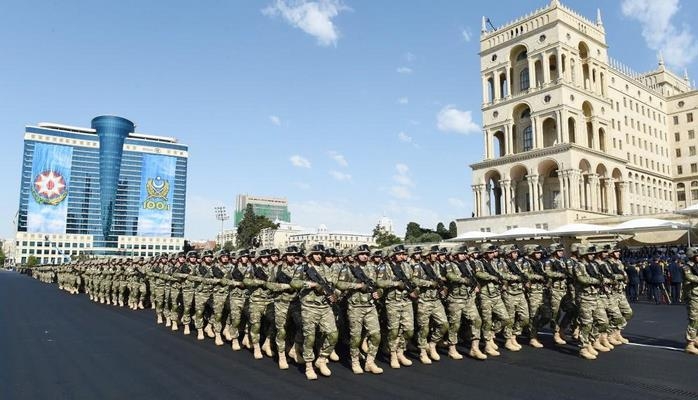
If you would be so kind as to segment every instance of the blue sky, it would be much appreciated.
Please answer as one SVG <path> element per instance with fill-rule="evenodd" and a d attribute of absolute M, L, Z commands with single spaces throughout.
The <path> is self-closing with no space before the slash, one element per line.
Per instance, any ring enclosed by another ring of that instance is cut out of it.
<path fill-rule="evenodd" d="M 138 132 L 174 136 L 190 146 L 186 235 L 192 239 L 213 237 L 220 226 L 214 219 L 213 206 L 226 205 L 231 213 L 237 193 L 288 197 L 294 222 L 310 228 L 324 223 L 332 230 L 370 231 L 382 214 L 392 218 L 400 235 L 409 220 L 430 227 L 472 214 L 471 163 L 482 158 L 483 148 L 480 126 L 481 89 L 478 52 L 481 15 L 486 15 L 498 26 L 549 3 L 545 0 L 484 2 L 438 1 L 380 2 L 364 0 L 167 1 L 4 1 L 0 5 L 0 129 L 5 144 L 0 171 L 5 188 L 0 195 L 0 238 L 13 236 L 12 220 L 17 207 L 24 126 L 46 121 L 87 127 L 94 116 L 113 113 L 135 121 Z M 562 3 L 593 20 L 601 7 L 610 55 L 638 71 L 655 69 L 657 50 L 662 49 L 668 64 L 682 73 L 684 67 L 693 78 L 698 50 L 690 17 L 698 14 L 698 3 L 682 0 L 626 0 L 622 1 L 572 0 Z"/>

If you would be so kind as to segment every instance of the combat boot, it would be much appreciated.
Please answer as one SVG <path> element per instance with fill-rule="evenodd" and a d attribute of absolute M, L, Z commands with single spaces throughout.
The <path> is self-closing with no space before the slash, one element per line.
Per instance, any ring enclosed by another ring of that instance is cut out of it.
<path fill-rule="evenodd" d="M 159 313 L 157 316 L 157 324 L 162 324 L 163 322 L 162 316 Z"/>
<path fill-rule="evenodd" d="M 685 350 L 686 353 L 694 355 L 698 355 L 698 349 L 695 344 L 694 342 L 689 342 L 686 347 Z"/>
<path fill-rule="evenodd" d="M 479 344 L 479 340 L 473 340 L 471 344 L 471 347 L 468 355 L 472 358 L 480 360 L 486 360 L 487 356 L 483 353 L 480 351 Z"/>
<path fill-rule="evenodd" d="M 362 341 L 360 348 L 362 352 L 367 353 L 368 353 L 369 348 L 368 345 L 368 339 L 366 338 L 365 337 Z"/>
<path fill-rule="evenodd" d="M 529 342 L 530 346 L 534 347 L 535 348 L 542 348 L 544 347 L 542 343 L 536 338 L 531 338 Z"/>
<path fill-rule="evenodd" d="M 631 342 L 628 339 L 623 336 L 621 331 L 618 331 L 618 339 L 624 344 L 628 344 Z"/>
<path fill-rule="evenodd" d="M 556 345 L 566 345 L 567 343 L 563 338 L 560 332 L 555 332 L 553 339 Z"/>
<path fill-rule="evenodd" d="M 327 365 L 328 365 L 328 360 L 326 357 L 320 356 L 315 362 L 315 367 L 317 367 L 320 372 L 320 374 L 326 377 L 327 377 L 331 376 L 331 372 Z"/>
<path fill-rule="evenodd" d="M 453 359 L 457 360 L 461 360 L 463 357 L 458 351 L 456 347 L 456 345 L 449 345 L 448 356 Z"/>
<path fill-rule="evenodd" d="M 582 347 L 580 350 L 579 355 L 583 358 L 589 360 L 595 360 L 597 357 L 591 353 L 589 352 L 588 347 Z"/>
<path fill-rule="evenodd" d="M 614 332 L 608 336 L 608 342 L 614 346 L 619 346 L 623 344 L 623 342 L 618 339 L 616 335 L 616 332 Z"/>
<path fill-rule="evenodd" d="M 485 353 L 490 356 L 500 356 L 500 354 L 494 344 L 494 341 L 495 340 L 491 339 L 486 342 L 485 347 Z"/>
<path fill-rule="evenodd" d="M 250 338 L 248 333 L 245 333 L 242 340 L 242 346 L 248 349 L 250 348 Z"/>
<path fill-rule="evenodd" d="M 137 309 L 142 309 L 140 310 L 144 309 L 144 307 L 142 302 L 143 301 L 139 302 L 137 307 L 139 308 Z M 153 308 L 153 306 L 150 307 Z"/>
<path fill-rule="evenodd" d="M 383 373 L 383 369 L 379 367 L 375 364 L 375 358 L 376 357 L 368 355 L 366 359 L 365 366 L 365 372 L 369 372 L 373 374 L 381 374 Z"/>
<path fill-rule="evenodd" d="M 231 341 L 232 340 L 232 336 L 230 330 L 228 326 L 226 326 L 223 330 L 223 336 L 227 341 Z"/>
<path fill-rule="evenodd" d="M 183 334 L 185 335 L 189 335 L 190 333 L 190 328 L 189 324 L 184 324 L 184 330 Z"/>
<path fill-rule="evenodd" d="M 266 356 L 271 358 L 274 355 L 272 350 L 270 338 L 266 338 L 262 346 L 262 349 L 266 355 Z"/>
<path fill-rule="evenodd" d="M 255 359 L 262 359 L 263 357 L 260 347 L 259 343 L 255 343 L 254 345 L 253 343 L 253 354 Z"/>
<path fill-rule="evenodd" d="M 330 355 L 329 358 L 329 360 L 334 361 L 334 362 L 339 361 L 339 357 L 335 350 L 333 350 Z"/>
<path fill-rule="evenodd" d="M 205 338 L 204 334 L 204 330 L 201 328 L 197 328 L 197 340 L 204 340 Z"/>
<path fill-rule="evenodd" d="M 398 361 L 397 354 L 396 352 L 391 352 L 390 355 L 390 367 L 394 369 L 399 369 L 400 367 L 400 362 Z"/>
<path fill-rule="evenodd" d="M 522 345 L 518 343 L 517 338 L 517 336 L 513 336 L 512 339 L 512 344 L 516 346 L 520 351 L 523 347 Z"/>
<path fill-rule="evenodd" d="M 166 327 L 170 327 L 172 322 L 167 316 L 165 319 L 165 325 Z"/>
<path fill-rule="evenodd" d="M 289 353 L 292 359 L 293 358 L 297 364 L 301 364 L 303 360 L 302 355 L 302 349 L 300 344 L 296 343 L 294 343 L 294 345 Z"/>
<path fill-rule="evenodd" d="M 359 360 L 359 356 L 358 355 L 356 356 L 352 356 L 351 359 L 351 368 L 353 373 L 356 374 L 363 374 L 363 370 L 360 364 Z"/>
<path fill-rule="evenodd" d="M 610 349 L 604 346 L 600 341 L 600 339 L 597 339 L 592 345 L 595 350 L 602 353 L 608 352 L 611 350 Z"/>
<path fill-rule="evenodd" d="M 118 303 L 119 307 L 123 307 L 124 305 L 123 300 L 119 299 Z"/>
<path fill-rule="evenodd" d="M 431 359 L 435 361 L 439 361 L 440 360 L 440 356 L 437 351 L 436 348 L 436 343 L 432 342 L 431 341 L 428 345 L 428 354 Z"/>
<path fill-rule="evenodd" d="M 215 333 L 215 342 L 216 346 L 222 346 L 224 343 L 220 334 L 221 333 Z"/>
<path fill-rule="evenodd" d="M 599 356 L 599 352 L 590 344 L 590 345 L 585 346 L 589 352 L 590 353 L 595 356 L 597 357 Z"/>
<path fill-rule="evenodd" d="M 608 334 L 606 333 L 602 333 L 601 335 L 600 333 L 599 339 L 602 345 L 610 350 L 613 350 L 614 348 L 613 344 L 610 343 L 608 339 Z"/>
<path fill-rule="evenodd" d="M 432 361 L 428 354 L 428 353 L 427 349 L 421 349 L 420 351 L 420 355 L 419 359 L 422 364 L 428 365 L 432 364 Z"/>
<path fill-rule="evenodd" d="M 405 358 L 404 352 L 405 351 L 401 350 L 397 352 L 397 356 L 399 363 L 403 366 L 410 366 L 414 363 L 406 357 Z"/>
<path fill-rule="evenodd" d="M 233 351 L 237 351 L 241 350 L 241 347 L 238 339 L 233 337 L 231 347 Z"/>
<path fill-rule="evenodd" d="M 214 338 L 215 336 L 215 334 L 210 323 L 205 327 L 204 331 L 206 335 L 210 338 Z"/>
<path fill-rule="evenodd" d="M 307 379 L 310 380 L 316 380 L 319 378 L 318 377 L 314 369 L 313 364 L 312 362 L 306 362 L 306 369 L 305 374 Z"/>
<path fill-rule="evenodd" d="M 288 362 L 287 362 L 285 353 L 283 352 L 279 352 L 278 357 L 278 363 L 279 367 L 281 370 L 285 370 L 289 368 Z"/>
<path fill-rule="evenodd" d="M 178 330 L 178 326 L 177 321 L 173 320 L 172 319 L 171 325 L 171 329 L 172 331 L 176 331 Z"/>
<path fill-rule="evenodd" d="M 504 347 L 508 350 L 513 352 L 517 352 L 520 351 L 519 347 L 517 347 L 513 340 L 513 338 L 508 338 L 505 343 L 505 345 Z"/>

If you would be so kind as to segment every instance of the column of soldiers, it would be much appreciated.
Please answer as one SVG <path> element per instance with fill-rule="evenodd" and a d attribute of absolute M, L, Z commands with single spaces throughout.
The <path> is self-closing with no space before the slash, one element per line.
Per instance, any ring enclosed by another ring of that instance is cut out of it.
<path fill-rule="evenodd" d="M 385 351 L 392 369 L 413 365 L 406 352 L 415 350 L 421 363 L 429 365 L 441 358 L 437 348 L 444 346 L 450 359 L 463 359 L 456 345 L 469 342 L 468 356 L 479 361 L 501 355 L 495 338 L 501 334 L 504 349 L 517 353 L 523 347 L 519 339 L 533 348 L 545 347 L 537 335 L 548 326 L 552 330 L 555 345 L 567 345 L 568 334 L 579 343 L 579 355 L 588 361 L 629 341 L 621 333 L 633 313 L 624 294 L 627 278 L 617 245 L 573 245 L 568 258 L 562 245 L 555 243 L 545 249 L 539 245 L 501 247 L 487 242 L 478 247 L 459 246 L 450 250 L 439 246 L 407 248 L 401 245 L 375 251 L 365 244 L 341 254 L 318 243 L 305 252 L 293 245 L 285 249 L 245 249 L 233 254 L 227 251 L 163 255 L 153 259 L 106 259 L 35 268 L 34 276 L 44 282 L 57 282 L 60 288 L 74 294 L 83 289 L 94 302 L 140 309 L 147 305 L 155 310 L 156 322 L 189 335 L 192 323 L 198 339 L 213 338 L 220 347 L 228 341 L 233 351 L 250 348 L 256 360 L 277 355 L 279 369 L 289 369 L 288 358 L 304 366 L 308 380 L 331 375 L 330 362 L 340 360 L 334 348 L 341 338 L 348 345 L 351 368 L 355 374 L 384 372 L 375 362 L 379 351 Z M 698 354 L 698 249 L 690 249 L 684 270 L 689 318 L 686 353 Z"/>

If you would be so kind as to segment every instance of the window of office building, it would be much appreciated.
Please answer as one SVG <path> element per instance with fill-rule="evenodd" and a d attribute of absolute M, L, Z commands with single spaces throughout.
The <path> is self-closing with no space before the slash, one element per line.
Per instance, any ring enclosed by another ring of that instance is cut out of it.
<path fill-rule="evenodd" d="M 682 149 L 678 148 L 674 151 L 676 151 L 676 157 L 679 158 L 681 157 L 681 150 Z"/>
<path fill-rule="evenodd" d="M 679 117 L 677 116 L 673 116 L 673 123 L 674 125 L 678 125 L 679 123 Z"/>
<path fill-rule="evenodd" d="M 679 132 L 675 132 L 675 141 L 678 141 L 676 142 L 680 141 L 680 134 Z"/>
<path fill-rule="evenodd" d="M 696 163 L 691 163 L 690 167 L 691 169 L 691 173 L 698 173 L 698 164 Z"/>
<path fill-rule="evenodd" d="M 686 114 L 687 120 L 688 123 L 693 122 L 693 115 L 692 113 L 688 113 Z"/>
<path fill-rule="evenodd" d="M 689 155 L 691 156 L 695 156 L 696 154 L 696 147 L 694 146 L 689 146 Z"/>

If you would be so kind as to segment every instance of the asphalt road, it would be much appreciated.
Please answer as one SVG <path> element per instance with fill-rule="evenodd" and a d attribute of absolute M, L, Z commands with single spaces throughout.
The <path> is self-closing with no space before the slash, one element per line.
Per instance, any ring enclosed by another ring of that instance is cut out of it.
<path fill-rule="evenodd" d="M 201 342 L 155 324 L 153 310 L 136 311 L 93 303 L 84 295 L 71 295 L 23 275 L 0 271 L 0 399 L 199 399 L 243 398 L 247 399 L 356 398 L 446 399 L 451 398 L 522 399 L 698 399 L 698 358 L 673 349 L 682 347 L 686 318 L 685 306 L 635 305 L 635 316 L 625 333 L 632 341 L 644 344 L 622 346 L 594 361 L 581 360 L 572 346 L 554 348 L 549 335 L 542 338 L 546 348 L 538 350 L 526 347 L 519 353 L 502 352 L 502 356 L 482 362 L 467 359 L 456 361 L 445 358 L 431 366 L 418 365 L 393 371 L 382 358 L 379 363 L 386 370 L 382 376 L 354 376 L 346 363 L 332 363 L 333 376 L 312 382 L 306 380 L 301 367 L 293 365 L 288 371 L 280 371 L 272 359 L 254 360 L 248 351 L 234 352 L 228 347 L 216 347 L 210 339 Z"/>

